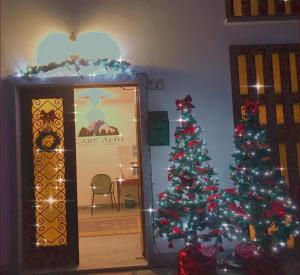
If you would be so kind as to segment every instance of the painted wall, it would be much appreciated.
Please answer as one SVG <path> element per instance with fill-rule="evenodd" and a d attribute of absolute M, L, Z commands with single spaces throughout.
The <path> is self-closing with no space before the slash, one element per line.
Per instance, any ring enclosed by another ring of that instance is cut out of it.
<path fill-rule="evenodd" d="M 122 52 L 122 56 L 130 62 L 139 66 L 152 78 L 164 78 L 166 89 L 161 92 L 149 92 L 149 110 L 168 110 L 171 121 L 179 116 L 175 111 L 174 100 L 189 93 L 193 98 L 196 116 L 200 124 L 204 129 L 204 135 L 207 139 L 209 152 L 212 159 L 211 163 L 217 170 L 223 185 L 229 185 L 228 172 L 233 146 L 233 122 L 229 54 L 228 47 L 232 44 L 298 43 L 299 43 L 299 22 L 283 22 L 225 24 L 225 1 L 219 0 L 101 0 L 51 0 L 1 0 L 1 38 L 2 72 L 7 75 L 24 63 L 31 64 L 35 63 L 35 52 L 43 37 L 52 32 L 64 32 L 69 33 L 73 30 L 79 33 L 94 31 L 100 31 L 110 34 L 118 44 Z M 155 195 L 167 187 L 166 172 L 164 168 L 168 166 L 169 147 L 151 147 L 153 188 Z M 158 241 L 158 248 L 163 252 L 169 252 L 164 242 Z M 170 127 L 171 139 L 173 143 L 173 133 L 176 126 L 176 122 L 171 122 Z"/>

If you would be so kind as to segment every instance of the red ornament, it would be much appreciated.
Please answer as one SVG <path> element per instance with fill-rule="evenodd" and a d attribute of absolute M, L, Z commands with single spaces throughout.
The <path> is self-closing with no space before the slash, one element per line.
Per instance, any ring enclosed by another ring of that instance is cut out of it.
<path fill-rule="evenodd" d="M 244 125 L 242 124 L 238 124 L 235 129 L 235 134 L 239 136 L 243 136 L 245 133 Z"/>
<path fill-rule="evenodd" d="M 188 143 L 188 147 L 192 147 L 200 144 L 200 142 L 196 140 L 192 141 L 189 141 Z"/>
<path fill-rule="evenodd" d="M 224 192 L 231 194 L 236 194 L 236 189 L 234 188 L 227 188 L 223 190 L 225 191 Z"/>
<path fill-rule="evenodd" d="M 185 207 L 184 206 L 183 211 L 187 213 L 188 211 L 189 213 L 190 209 L 189 207 Z"/>
<path fill-rule="evenodd" d="M 183 190 L 182 186 L 176 186 L 175 190 L 179 192 L 181 192 Z"/>
<path fill-rule="evenodd" d="M 201 208 L 196 208 L 195 210 L 197 214 L 203 214 L 206 210 L 207 209 Z"/>
<path fill-rule="evenodd" d="M 264 213 L 263 213 L 266 218 L 270 218 L 274 215 L 273 214 L 271 210 L 265 210 Z"/>
<path fill-rule="evenodd" d="M 182 151 L 183 152 L 180 152 L 176 154 L 173 155 L 172 158 L 174 160 L 180 159 L 184 157 L 185 155 L 186 154 Z"/>
<path fill-rule="evenodd" d="M 215 202 L 210 202 L 212 203 L 209 203 L 208 207 L 208 211 L 214 211 L 215 210 L 217 206 Z"/>
<path fill-rule="evenodd" d="M 284 218 L 286 214 L 286 213 L 283 203 L 279 201 L 275 201 L 271 203 L 271 212 L 276 215 L 280 218 Z"/>
<path fill-rule="evenodd" d="M 209 233 L 209 234 L 216 235 L 222 235 L 223 233 L 223 231 L 219 229 L 213 229 L 215 230 L 211 230 Z"/>
<path fill-rule="evenodd" d="M 235 203 L 229 202 L 228 201 L 227 205 L 230 210 L 235 211 L 237 210 L 237 207 Z"/>
<path fill-rule="evenodd" d="M 165 192 L 161 192 L 160 194 L 159 192 L 159 197 L 160 199 L 164 199 L 166 197 L 166 193 Z"/>
<path fill-rule="evenodd" d="M 159 221 L 162 225 L 168 225 L 171 223 L 168 221 L 169 220 L 163 219 Z"/>
<path fill-rule="evenodd" d="M 271 179 L 264 179 L 264 184 L 270 185 L 274 185 L 274 181 Z"/>
<path fill-rule="evenodd" d="M 196 167 L 196 171 L 197 171 L 202 174 L 205 174 L 209 172 L 210 168 L 208 167 Z"/>
<path fill-rule="evenodd" d="M 189 110 L 192 110 L 190 109 L 195 107 L 192 104 L 192 99 L 190 95 L 187 95 L 184 99 L 180 100 L 177 99 L 176 102 L 175 100 L 176 104 L 177 110 L 183 110 L 185 108 Z"/>
<path fill-rule="evenodd" d="M 261 196 L 257 194 L 255 197 L 257 200 L 264 200 L 264 197 Z"/>
<path fill-rule="evenodd" d="M 185 233 L 182 229 L 177 226 L 173 226 L 172 229 L 172 233 L 174 234 L 178 234 L 185 235 Z"/>
<path fill-rule="evenodd" d="M 202 189 L 205 191 L 217 191 L 220 189 L 216 186 L 206 186 Z"/>
<path fill-rule="evenodd" d="M 187 197 L 190 199 L 195 199 L 195 195 L 193 194 L 187 194 Z"/>
<path fill-rule="evenodd" d="M 182 131 L 185 135 L 191 134 L 195 133 L 195 132 L 197 128 L 193 126 L 190 126 L 188 127 Z"/>
<path fill-rule="evenodd" d="M 247 213 L 245 212 L 243 208 L 239 207 L 237 207 L 236 210 L 236 214 L 242 216 L 246 216 Z"/>

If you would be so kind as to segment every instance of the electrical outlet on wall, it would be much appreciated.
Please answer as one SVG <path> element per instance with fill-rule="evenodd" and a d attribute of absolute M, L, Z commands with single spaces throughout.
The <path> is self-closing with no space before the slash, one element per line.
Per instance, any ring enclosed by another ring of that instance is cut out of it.
<path fill-rule="evenodd" d="M 154 91 L 164 90 L 164 80 L 162 79 L 150 79 L 148 82 L 148 89 Z"/>

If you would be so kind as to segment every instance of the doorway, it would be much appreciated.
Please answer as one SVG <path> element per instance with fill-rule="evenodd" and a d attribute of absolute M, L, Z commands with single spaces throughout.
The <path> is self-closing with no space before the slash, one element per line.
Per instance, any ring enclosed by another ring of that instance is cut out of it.
<path fill-rule="evenodd" d="M 143 168 L 147 147 L 141 146 L 141 118 L 140 109 L 142 101 L 137 91 L 137 85 L 127 85 L 93 86 L 86 87 L 73 85 L 59 86 L 30 86 L 18 87 L 21 137 L 20 146 L 21 159 L 20 163 L 21 171 L 20 179 L 22 198 L 22 253 L 21 263 L 24 268 L 43 267 L 78 266 L 80 270 L 108 268 L 119 268 L 131 266 L 147 266 L 146 254 L 147 255 L 144 224 L 147 217 L 142 216 L 144 201 L 143 194 L 145 174 Z M 92 186 L 92 179 L 99 174 L 108 176 L 113 187 L 110 192 L 99 194 Z"/>
<path fill-rule="evenodd" d="M 74 89 L 75 122 L 76 156 L 78 207 L 79 257 L 79 268 L 115 268 L 133 266 L 142 266 L 147 265 L 144 255 L 144 247 L 141 211 L 141 197 L 142 179 L 140 175 L 140 147 L 138 125 L 138 119 L 137 90 L 136 86 L 115 86 L 111 87 L 78 87 Z"/>

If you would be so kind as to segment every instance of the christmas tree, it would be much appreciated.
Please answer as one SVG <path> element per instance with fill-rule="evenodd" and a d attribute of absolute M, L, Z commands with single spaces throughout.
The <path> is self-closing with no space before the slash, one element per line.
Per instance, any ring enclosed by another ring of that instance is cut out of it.
<path fill-rule="evenodd" d="M 281 174 L 281 167 L 274 165 L 272 158 L 272 151 L 266 140 L 266 132 L 260 127 L 259 120 L 259 103 L 254 101 L 246 100 L 243 109 L 243 116 L 239 124 L 235 127 L 235 136 L 234 134 L 236 150 L 233 156 L 235 160 L 235 166 L 231 166 L 231 176 L 237 190 L 239 197 L 240 206 L 247 214 L 245 219 L 240 219 L 236 222 L 243 231 L 243 242 L 253 243 L 266 254 L 270 254 L 281 247 L 285 247 L 290 235 L 298 235 L 298 222 L 296 216 L 296 207 L 290 198 L 287 186 Z"/>
<path fill-rule="evenodd" d="M 169 186 L 167 190 L 159 194 L 157 216 L 156 215 L 155 227 L 159 236 L 164 237 L 168 240 L 170 249 L 173 245 L 172 241 L 175 239 L 184 239 L 186 245 L 195 245 L 210 241 L 214 244 L 219 244 L 222 239 L 222 220 L 220 217 L 221 211 L 219 208 L 218 200 L 221 195 L 218 192 L 218 180 L 214 169 L 208 165 L 209 158 L 206 143 L 200 136 L 201 130 L 192 114 L 192 100 L 190 96 L 186 96 L 183 100 L 176 100 L 176 104 L 177 108 L 181 113 L 179 121 L 181 125 L 175 129 L 175 144 L 170 154 L 170 166 L 168 169 L 168 176 Z"/>

